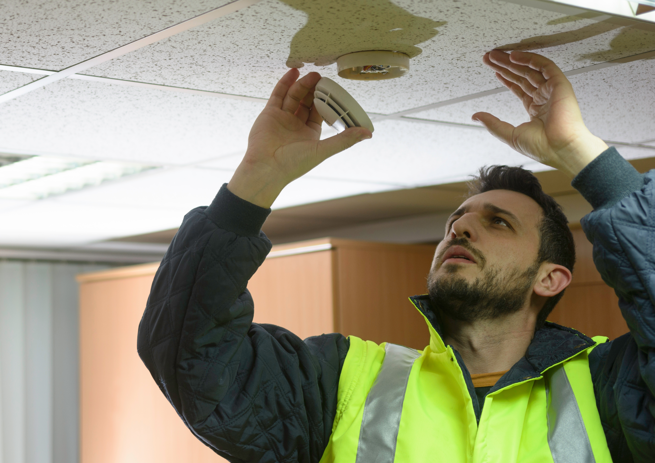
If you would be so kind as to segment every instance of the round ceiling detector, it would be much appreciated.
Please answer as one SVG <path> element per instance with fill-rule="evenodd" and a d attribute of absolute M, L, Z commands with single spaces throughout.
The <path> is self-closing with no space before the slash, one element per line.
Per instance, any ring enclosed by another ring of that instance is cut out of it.
<path fill-rule="evenodd" d="M 380 80 L 396 78 L 404 75 L 409 69 L 409 56 L 403 53 L 388 51 L 367 51 L 347 54 L 342 56 L 337 59 L 338 73 L 340 77 L 355 80 Z"/>
<path fill-rule="evenodd" d="M 339 133 L 350 127 L 364 127 L 373 132 L 374 128 L 370 119 L 366 113 L 353 97 L 344 89 L 331 79 L 324 77 L 319 80 L 315 87 L 314 98 L 314 105 L 327 124 L 336 129 Z"/>

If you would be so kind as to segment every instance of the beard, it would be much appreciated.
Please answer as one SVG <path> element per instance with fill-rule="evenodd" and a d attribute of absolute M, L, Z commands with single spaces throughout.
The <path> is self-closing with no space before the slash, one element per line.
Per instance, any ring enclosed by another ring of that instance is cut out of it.
<path fill-rule="evenodd" d="M 499 268 L 483 266 L 483 274 L 471 283 L 464 278 L 457 275 L 458 264 L 446 264 L 444 275 L 437 276 L 431 272 L 428 278 L 428 293 L 436 314 L 440 318 L 445 315 L 453 319 L 466 322 L 495 319 L 518 312 L 523 306 L 531 291 L 533 283 L 540 266 L 536 262 L 526 270 L 515 268 L 509 271 L 501 272 Z"/>

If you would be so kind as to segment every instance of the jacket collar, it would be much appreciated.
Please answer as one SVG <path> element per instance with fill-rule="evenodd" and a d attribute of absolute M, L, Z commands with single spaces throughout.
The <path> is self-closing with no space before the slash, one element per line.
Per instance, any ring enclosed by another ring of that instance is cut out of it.
<path fill-rule="evenodd" d="M 537 331 L 524 357 L 519 360 L 496 384 L 490 392 L 497 390 L 516 383 L 521 382 L 541 376 L 545 371 L 569 358 L 573 357 L 596 344 L 592 339 L 576 330 L 547 321 L 544 326 Z M 433 309 L 428 295 L 410 297 L 410 300 L 426 319 L 430 332 L 430 349 L 436 352 L 442 352 L 446 350 L 446 346 L 443 340 L 443 332 Z M 461 361 L 460 365 L 469 377 L 467 369 Z M 460 360 L 460 355 L 456 356 Z"/>

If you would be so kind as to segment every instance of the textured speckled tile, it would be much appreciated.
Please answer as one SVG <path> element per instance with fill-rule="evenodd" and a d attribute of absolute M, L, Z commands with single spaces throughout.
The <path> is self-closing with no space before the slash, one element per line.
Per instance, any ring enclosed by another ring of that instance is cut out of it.
<path fill-rule="evenodd" d="M 537 170 L 547 169 L 516 153 L 483 130 L 393 121 L 377 122 L 373 138 L 362 142 L 346 151 L 338 154 L 327 160 L 308 174 L 309 178 L 339 179 L 356 180 L 394 184 L 400 187 L 410 187 L 459 181 L 476 172 L 479 167 L 492 164 L 529 165 Z M 233 155 L 206 164 L 217 168 L 234 169 L 241 160 L 241 155 Z"/>
<path fill-rule="evenodd" d="M 140 50 L 89 70 L 89 74 L 188 87 L 267 98 L 274 84 L 287 68 L 286 63 L 296 64 L 301 58 L 307 61 L 302 71 L 319 71 L 324 75 L 339 80 L 369 112 L 390 113 L 498 87 L 494 76 L 482 65 L 481 58 L 485 51 L 497 47 L 541 49 L 568 70 L 655 49 L 655 26 L 642 30 L 610 23 L 598 23 L 587 17 L 564 17 L 559 14 L 494 0 L 462 0 L 455 2 L 414 1 L 404 0 L 394 2 L 406 11 L 395 18 L 384 17 L 390 2 L 380 1 L 380 7 L 371 7 L 368 2 L 348 0 L 313 2 L 309 0 L 288 0 L 289 4 L 309 10 L 309 14 L 278 0 L 266 0 L 244 10 Z M 336 65 L 318 66 L 329 62 L 341 53 L 389 47 L 390 43 L 414 53 L 413 47 L 423 50 L 411 62 L 410 73 L 399 79 L 374 82 L 346 81 L 336 77 Z M 392 27 L 411 30 L 415 23 L 419 32 L 412 35 L 403 30 L 388 30 Z M 325 5 L 323 16 L 317 18 L 316 5 Z M 332 27 L 336 20 L 346 22 L 350 29 L 342 27 Z M 363 36 L 375 37 L 369 41 L 362 40 Z"/>
<path fill-rule="evenodd" d="M 43 76 L 25 73 L 9 71 L 0 70 L 0 95 L 1 95 L 11 90 L 18 88 L 31 82 Z"/>
<path fill-rule="evenodd" d="M 3 0 L 0 4 L 0 64 L 58 70 L 136 40 L 193 17 L 229 3 L 229 0 L 149 0 L 143 1 L 121 0 L 106 1 L 96 0 Z"/>
<path fill-rule="evenodd" d="M 263 107 L 262 103 L 232 100 L 126 86 L 66 79 L 3 104 L 1 108 L 0 150 L 82 156 L 100 159 L 115 159 L 157 164 L 183 164 L 212 158 L 245 149 L 250 128 Z"/>
<path fill-rule="evenodd" d="M 604 139 L 632 143 L 648 139 L 655 133 L 655 87 L 652 80 L 655 75 L 655 60 L 642 60 L 628 63 L 570 77 L 585 121 L 591 132 Z M 478 124 L 469 118 L 476 112 L 481 111 L 488 112 L 514 125 L 520 124 L 529 120 L 521 102 L 510 92 L 503 93 L 414 114 L 410 117 L 470 124 Z"/>

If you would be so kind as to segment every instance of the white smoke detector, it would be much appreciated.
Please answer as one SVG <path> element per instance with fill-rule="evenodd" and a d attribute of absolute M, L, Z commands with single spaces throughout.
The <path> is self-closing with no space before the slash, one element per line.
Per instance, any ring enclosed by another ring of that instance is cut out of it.
<path fill-rule="evenodd" d="M 353 97 L 344 89 L 330 78 L 322 77 L 316 85 L 314 95 L 314 105 L 327 124 L 336 129 L 339 133 L 351 127 L 363 127 L 373 132 L 374 128 L 370 119 L 366 113 Z"/>

